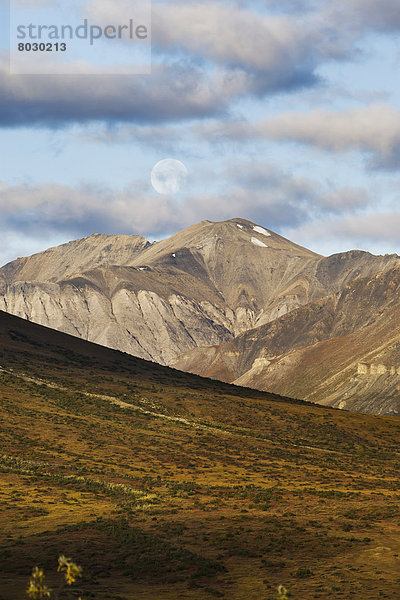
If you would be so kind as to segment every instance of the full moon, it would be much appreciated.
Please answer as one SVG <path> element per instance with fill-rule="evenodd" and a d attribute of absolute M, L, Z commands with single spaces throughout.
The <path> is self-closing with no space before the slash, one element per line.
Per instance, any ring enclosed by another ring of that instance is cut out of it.
<path fill-rule="evenodd" d="M 153 168 L 151 174 L 151 182 L 154 189 L 160 194 L 165 195 L 178 193 L 188 174 L 186 166 L 181 161 L 174 159 L 165 159 L 158 162 Z"/>

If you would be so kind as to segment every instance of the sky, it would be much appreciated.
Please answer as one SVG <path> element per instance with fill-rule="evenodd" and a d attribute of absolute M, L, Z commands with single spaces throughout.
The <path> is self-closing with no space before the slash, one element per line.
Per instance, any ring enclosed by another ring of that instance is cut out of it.
<path fill-rule="evenodd" d="M 400 13 L 398 0 L 207 0 L 203 2 L 158 0 L 151 3 L 151 70 L 122 74 L 121 64 L 101 69 L 105 51 L 115 61 L 116 45 L 98 47 L 93 71 L 86 74 L 78 70 L 53 74 L 16 74 L 10 70 L 10 43 L 15 53 L 10 27 L 9 1 L 0 0 L 0 264 L 94 233 L 145 235 L 150 241 L 160 239 L 201 220 L 219 221 L 236 217 L 246 218 L 324 255 L 356 248 L 379 254 L 400 252 Z M 125 23 L 133 5 L 132 0 L 78 0 L 84 17 L 97 24 Z M 188 174 L 179 192 L 160 195 L 151 185 L 152 166 L 166 158 L 174 158 L 185 164 Z M 10 0 L 12 12 L 29 3 L 29 19 L 54 11 L 56 0 Z M 132 40 L 124 40 L 120 52 L 121 63 L 136 59 Z M 94 57 L 82 56 L 79 68 Z"/>

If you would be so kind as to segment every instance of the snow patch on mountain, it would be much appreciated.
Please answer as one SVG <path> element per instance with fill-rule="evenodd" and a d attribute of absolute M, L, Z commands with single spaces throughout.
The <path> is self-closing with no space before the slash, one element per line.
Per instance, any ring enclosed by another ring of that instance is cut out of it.
<path fill-rule="evenodd" d="M 253 229 L 256 232 L 264 235 L 270 237 L 271 235 L 268 231 L 263 228 L 259 226 L 254 226 Z"/>
<path fill-rule="evenodd" d="M 268 246 L 261 241 L 254 237 L 253 238 L 252 236 L 251 241 L 254 245 L 260 246 L 258 247 L 263 247 L 268 248 Z"/>

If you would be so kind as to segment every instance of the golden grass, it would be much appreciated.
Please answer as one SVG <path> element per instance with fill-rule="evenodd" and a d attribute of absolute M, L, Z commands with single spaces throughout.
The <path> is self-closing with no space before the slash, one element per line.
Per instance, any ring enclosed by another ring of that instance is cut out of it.
<path fill-rule="evenodd" d="M 279 584 L 285 583 L 294 598 L 354 598 L 365 600 L 398 597 L 400 590 L 400 539 L 399 440 L 400 420 L 352 414 L 289 401 L 185 375 L 33 326 L 24 340 L 26 324 L 12 321 L 13 340 L 0 324 L 0 363 L 4 369 L 0 376 L 0 556 L 2 561 L 0 592 L 2 600 L 21 599 L 33 565 L 44 567 L 51 585 L 59 554 L 73 557 L 84 569 L 81 585 L 86 597 L 101 600 L 160 600 L 225 598 L 231 600 L 274 600 Z"/>

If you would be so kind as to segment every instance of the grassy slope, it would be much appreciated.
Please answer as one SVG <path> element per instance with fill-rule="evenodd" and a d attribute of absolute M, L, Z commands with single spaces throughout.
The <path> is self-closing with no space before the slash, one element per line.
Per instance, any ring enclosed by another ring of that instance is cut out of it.
<path fill-rule="evenodd" d="M 98 599 L 202 599 L 220 597 L 234 600 L 274 598 L 277 583 L 289 584 L 296 598 L 357 598 L 365 600 L 398 596 L 400 591 L 400 494 L 398 477 L 400 420 L 330 410 L 183 374 L 37 326 L 0 312 L 0 437 L 1 441 L 0 478 L 0 599 L 20 599 L 30 568 L 36 563 L 53 572 L 60 552 L 72 557 L 86 569 L 81 587 Z M 307 577 L 295 576 L 303 574 L 302 567 L 313 572 Z"/>

